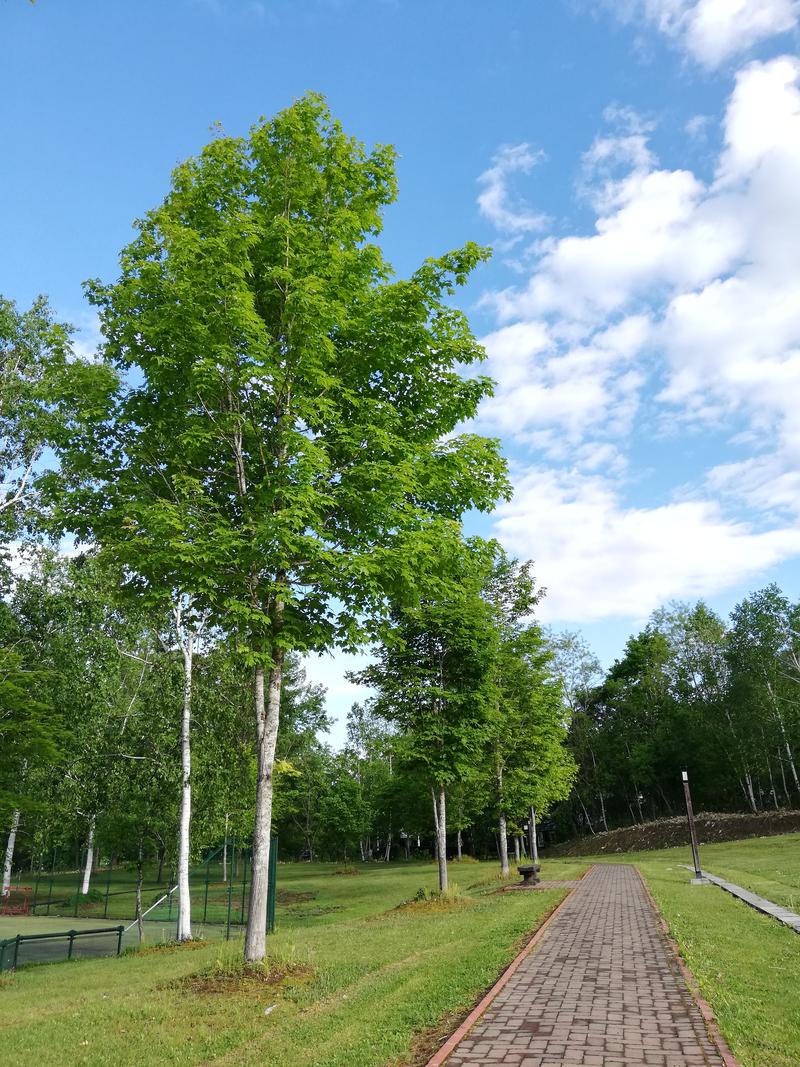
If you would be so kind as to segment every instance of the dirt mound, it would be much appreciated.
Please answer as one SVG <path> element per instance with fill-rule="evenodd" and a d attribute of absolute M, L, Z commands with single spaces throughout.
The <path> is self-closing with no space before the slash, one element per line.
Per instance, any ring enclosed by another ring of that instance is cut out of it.
<path fill-rule="evenodd" d="M 654 850 L 684 845 L 688 846 L 689 840 L 686 816 L 681 816 L 613 830 L 548 847 L 545 854 L 549 857 L 594 855 Z M 734 813 L 700 813 L 696 815 L 697 832 L 700 843 L 711 843 L 800 832 L 800 810 L 752 814 Z"/>

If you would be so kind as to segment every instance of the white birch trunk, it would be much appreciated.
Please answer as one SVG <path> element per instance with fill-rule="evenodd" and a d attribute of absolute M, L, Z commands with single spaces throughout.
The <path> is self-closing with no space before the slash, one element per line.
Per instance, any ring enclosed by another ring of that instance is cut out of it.
<path fill-rule="evenodd" d="M 181 641 L 184 664 L 184 696 L 181 723 L 181 807 L 180 812 L 177 880 L 178 888 L 178 907 L 176 939 L 181 942 L 192 939 L 191 920 L 191 904 L 189 879 L 191 804 L 191 713 L 193 670 L 193 661 L 195 634 L 189 631 L 182 641 L 180 631 L 178 636 Z M 176 616 L 176 622 L 180 627 L 180 617 Z"/>
<path fill-rule="evenodd" d="M 265 701 L 264 666 L 256 666 L 254 681 L 254 702 L 257 731 L 257 760 L 258 768 L 251 885 L 244 953 L 247 962 L 260 962 L 266 955 L 266 935 L 269 867 L 273 795 L 273 772 L 279 719 L 283 660 L 283 650 L 274 650 L 273 665 L 270 671 L 268 690 Z"/>
<path fill-rule="evenodd" d="M 533 864 L 538 864 L 539 860 L 538 855 L 538 847 L 537 830 L 535 808 L 530 808 L 530 815 L 532 826 L 532 833 L 531 837 L 532 851 L 531 860 Z"/>
<path fill-rule="evenodd" d="M 88 894 L 90 886 L 90 881 L 93 868 L 93 863 L 95 843 L 95 815 L 89 816 L 89 827 L 87 843 L 87 847 L 81 893 L 84 896 Z"/>
<path fill-rule="evenodd" d="M 457 858 L 459 862 L 462 858 L 462 832 L 460 828 L 457 832 Z"/>
<path fill-rule="evenodd" d="M 16 838 L 20 820 L 20 813 L 19 809 L 14 809 L 6 846 L 3 870 L 2 890 L 0 895 L 4 897 L 8 895 L 10 891 L 11 877 Z"/>
<path fill-rule="evenodd" d="M 498 843 L 501 865 L 501 873 L 503 877 L 508 877 L 509 873 L 508 843 L 507 840 L 507 826 L 505 813 L 501 810 L 498 820 Z"/>
<path fill-rule="evenodd" d="M 520 839 L 518 835 L 514 835 L 514 845 L 515 863 L 519 864 L 521 860 Z"/>
<path fill-rule="evenodd" d="M 439 879 L 439 886 L 440 892 L 445 892 L 448 888 L 447 856 L 446 851 L 446 799 L 444 787 L 439 790 L 437 820 L 438 863 Z"/>

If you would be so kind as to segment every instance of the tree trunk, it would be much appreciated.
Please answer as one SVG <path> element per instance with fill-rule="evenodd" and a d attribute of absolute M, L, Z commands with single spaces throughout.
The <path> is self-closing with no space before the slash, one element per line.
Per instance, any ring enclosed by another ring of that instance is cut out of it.
<path fill-rule="evenodd" d="M 90 881 L 93 868 L 95 825 L 95 815 L 89 816 L 89 827 L 84 871 L 81 892 L 84 896 L 88 894 L 90 886 Z"/>
<path fill-rule="evenodd" d="M 791 798 L 788 787 L 786 778 L 784 762 L 779 750 L 778 752 L 778 764 L 780 769 L 783 791 L 786 801 L 788 807 L 791 807 Z"/>
<path fill-rule="evenodd" d="M 587 810 L 579 793 L 575 792 L 578 799 L 589 829 L 592 835 L 594 836 L 595 832 Z M 636 820 L 633 815 L 633 811 L 629 803 L 634 824 Z"/>
<path fill-rule="evenodd" d="M 531 862 L 537 865 L 539 861 L 538 854 L 538 844 L 536 818 L 535 808 L 531 807 L 530 812 L 531 828 L 532 832 L 531 837 Z"/>
<path fill-rule="evenodd" d="M 459 862 L 462 858 L 462 832 L 460 828 L 457 832 L 457 858 Z"/>
<path fill-rule="evenodd" d="M 163 868 L 165 859 L 166 847 L 162 844 L 159 849 L 158 854 L 158 864 L 157 883 L 160 885 L 163 879 Z"/>
<path fill-rule="evenodd" d="M 507 839 L 507 829 L 505 813 L 501 810 L 498 820 L 498 839 L 501 867 L 501 874 L 504 878 L 509 876 L 508 844 Z"/>
<path fill-rule="evenodd" d="M 254 682 L 254 700 L 257 734 L 257 761 L 258 769 L 250 899 L 244 952 L 247 962 L 260 962 L 266 955 L 266 932 L 273 793 L 273 773 L 280 709 L 282 674 L 284 654 L 282 649 L 274 649 L 267 694 L 265 702 L 265 671 L 262 665 L 256 666 Z M 282 605 L 276 612 L 277 618 L 282 618 Z"/>
<path fill-rule="evenodd" d="M 598 791 L 598 796 L 600 804 L 601 817 L 601 821 L 603 828 L 607 833 L 608 829 L 606 816 L 606 812 L 604 800 L 604 795 L 602 791 Z"/>
<path fill-rule="evenodd" d="M 8 895 L 10 891 L 11 877 L 16 838 L 20 820 L 20 810 L 16 808 L 13 812 L 5 853 L 3 871 L 2 890 L 0 894 L 4 897 Z"/>
<path fill-rule="evenodd" d="M 514 835 L 514 846 L 515 862 L 518 866 L 521 861 L 520 840 L 519 835 Z"/>
<path fill-rule="evenodd" d="M 753 813 L 757 813 L 759 809 L 755 798 L 752 777 L 748 769 L 745 774 L 745 779 L 747 796 Z"/>
<path fill-rule="evenodd" d="M 439 787 L 437 833 L 438 857 L 439 885 L 440 892 L 445 892 L 448 888 L 448 880 L 446 846 L 446 799 L 444 787 Z"/>
<path fill-rule="evenodd" d="M 191 715 L 193 668 L 194 634 L 189 632 L 182 644 L 184 664 L 184 694 L 181 724 L 181 802 L 179 832 L 178 865 L 177 879 L 178 887 L 178 909 L 176 938 L 179 942 L 192 939 L 191 922 L 191 906 L 189 876 L 191 806 Z"/>

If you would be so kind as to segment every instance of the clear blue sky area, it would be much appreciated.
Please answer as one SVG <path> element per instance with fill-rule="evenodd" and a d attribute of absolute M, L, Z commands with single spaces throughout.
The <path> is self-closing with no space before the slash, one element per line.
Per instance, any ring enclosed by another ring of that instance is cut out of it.
<path fill-rule="evenodd" d="M 495 256 L 463 293 L 463 306 L 486 344 L 498 394 L 481 414 L 477 428 L 503 438 L 517 494 L 493 516 L 469 519 L 469 528 L 497 536 L 516 554 L 534 559 L 548 594 L 542 614 L 549 625 L 582 630 L 607 663 L 655 607 L 668 600 L 705 598 L 724 613 L 747 591 L 776 579 L 792 598 L 798 595 L 800 440 L 793 425 L 800 390 L 800 100 L 797 53 L 797 7 L 789 0 L 757 0 L 743 7 L 706 0 L 496 0 L 406 0 L 142 0 L 122 2 L 0 0 L 0 292 L 24 305 L 44 291 L 87 349 L 97 344 L 96 323 L 82 297 L 83 279 L 114 277 L 118 252 L 131 236 L 131 221 L 163 198 L 172 166 L 210 140 L 212 123 L 236 135 L 310 89 L 323 93 L 346 128 L 367 142 L 391 142 L 399 152 L 400 198 L 387 214 L 383 245 L 399 273 L 470 238 L 494 246 Z M 341 715 L 353 696 L 338 661 L 311 670 L 331 683 L 331 706 Z"/>

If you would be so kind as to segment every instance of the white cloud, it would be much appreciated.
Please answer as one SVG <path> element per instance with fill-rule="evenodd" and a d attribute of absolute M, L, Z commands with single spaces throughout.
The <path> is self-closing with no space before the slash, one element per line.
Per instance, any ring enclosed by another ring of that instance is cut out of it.
<path fill-rule="evenodd" d="M 478 205 L 481 213 L 499 230 L 516 236 L 541 229 L 547 222 L 547 216 L 531 211 L 525 203 L 512 204 L 508 178 L 514 174 L 528 174 L 544 158 L 542 153 L 536 151 L 527 143 L 502 147 L 492 160 L 492 165 L 478 178 L 482 189 L 478 197 Z"/>
<path fill-rule="evenodd" d="M 610 114 L 615 129 L 597 139 L 584 158 L 582 194 L 596 210 L 593 232 L 540 239 L 529 277 L 522 285 L 489 295 L 483 303 L 496 309 L 499 327 L 484 339 L 498 392 L 482 409 L 483 424 L 511 437 L 531 455 L 518 461 L 518 497 L 499 512 L 498 533 L 513 550 L 534 557 L 542 580 L 550 589 L 548 616 L 578 619 L 624 613 L 644 615 L 662 599 L 711 594 L 800 553 L 800 533 L 789 525 L 800 511 L 800 202 L 800 61 L 789 56 L 763 63 L 751 63 L 738 73 L 722 124 L 723 143 L 713 178 L 705 181 L 687 169 L 664 169 L 647 142 L 647 126 L 629 111 Z M 669 487 L 670 470 L 658 470 L 663 505 L 636 509 L 624 503 L 623 488 L 636 482 L 635 449 L 669 426 L 679 450 L 687 427 L 715 434 L 717 453 L 728 442 L 737 452 L 694 474 L 694 484 Z"/>
<path fill-rule="evenodd" d="M 623 18 L 629 20 L 642 18 L 681 45 L 693 58 L 708 69 L 716 68 L 731 57 L 741 54 L 760 42 L 796 28 L 800 12 L 799 0 L 626 0 L 607 0 L 607 5 Z"/>
<path fill-rule="evenodd" d="M 749 523 L 726 520 L 716 500 L 670 502 L 653 508 L 625 506 L 615 486 L 606 478 L 545 469 L 532 469 L 518 483 L 514 500 L 498 509 L 497 534 L 506 548 L 524 558 L 535 558 L 537 574 L 548 591 L 540 612 L 544 619 L 586 622 L 614 616 L 643 618 L 660 604 L 672 599 L 713 595 L 735 582 L 752 576 L 800 551 L 800 529 L 790 526 L 757 533 Z"/>

